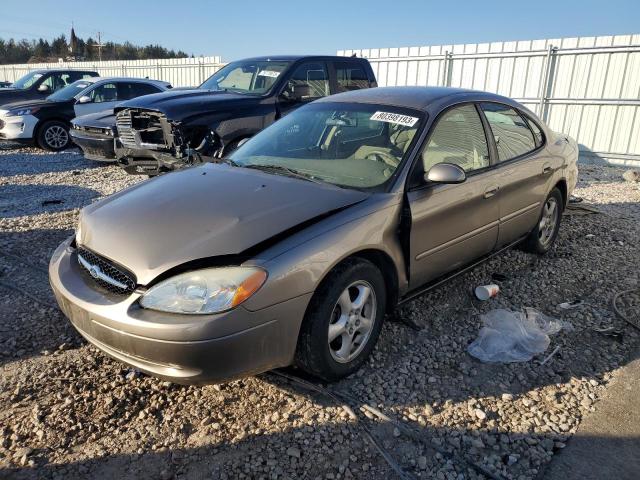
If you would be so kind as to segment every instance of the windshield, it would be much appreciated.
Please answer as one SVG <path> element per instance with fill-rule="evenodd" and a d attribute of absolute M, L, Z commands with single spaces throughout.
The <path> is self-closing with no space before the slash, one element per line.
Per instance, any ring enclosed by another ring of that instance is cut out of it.
<path fill-rule="evenodd" d="M 251 139 L 231 155 L 231 162 L 237 166 L 260 169 L 276 174 L 303 176 L 309 180 L 329 183 L 343 187 L 359 189 L 379 189 L 394 175 L 410 147 L 424 115 L 414 110 L 379 105 L 323 103 L 302 107 L 280 120 Z"/>
<path fill-rule="evenodd" d="M 37 80 L 43 76 L 43 74 L 38 72 L 31 72 L 22 77 L 13 83 L 11 87 L 18 89 L 25 90 L 31 87 Z"/>
<path fill-rule="evenodd" d="M 70 100 L 80 93 L 92 84 L 84 80 L 79 80 L 72 83 L 52 94 L 47 97 L 47 100 L 56 101 L 63 101 Z"/>
<path fill-rule="evenodd" d="M 200 88 L 218 91 L 231 91 L 240 93 L 259 94 L 266 93 L 273 85 L 290 64 L 290 62 L 262 61 L 240 61 L 228 64 L 213 75 L 202 84 Z"/>

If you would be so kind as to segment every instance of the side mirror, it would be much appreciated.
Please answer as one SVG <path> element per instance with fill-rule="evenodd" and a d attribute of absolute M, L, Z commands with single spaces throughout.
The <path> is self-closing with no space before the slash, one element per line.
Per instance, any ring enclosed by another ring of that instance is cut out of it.
<path fill-rule="evenodd" d="M 457 165 L 449 163 L 440 163 L 433 166 L 425 175 L 425 180 L 435 183 L 448 184 L 456 184 L 463 183 L 466 179 L 465 171 Z"/>
<path fill-rule="evenodd" d="M 79 105 L 80 104 L 84 104 L 89 103 L 92 101 L 90 97 L 86 95 L 83 96 L 81 96 L 78 100 Z"/>
<path fill-rule="evenodd" d="M 40 92 L 45 93 L 49 93 L 50 91 L 51 90 L 49 86 L 45 84 L 42 84 L 36 89 Z"/>

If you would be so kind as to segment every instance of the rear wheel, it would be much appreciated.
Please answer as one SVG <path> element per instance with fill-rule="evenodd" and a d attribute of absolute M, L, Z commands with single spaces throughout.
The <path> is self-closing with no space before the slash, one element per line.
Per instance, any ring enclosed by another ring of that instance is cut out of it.
<path fill-rule="evenodd" d="M 528 236 L 523 243 L 523 249 L 531 253 L 544 254 L 551 248 L 557 237 L 564 207 L 563 202 L 563 197 L 559 189 L 554 188 L 545 201 L 538 224 Z"/>
<path fill-rule="evenodd" d="M 386 297 L 385 282 L 379 270 L 369 261 L 357 259 L 348 261 L 336 268 L 316 291 L 310 303 L 301 328 L 296 354 L 296 364 L 308 373 L 328 381 L 334 381 L 351 374 L 359 368 L 374 348 L 381 329 L 386 307 Z"/>
<path fill-rule="evenodd" d="M 59 121 L 47 121 L 38 129 L 37 142 L 41 148 L 52 151 L 60 151 L 70 146 L 71 142 L 68 130 L 68 126 L 64 123 Z"/>

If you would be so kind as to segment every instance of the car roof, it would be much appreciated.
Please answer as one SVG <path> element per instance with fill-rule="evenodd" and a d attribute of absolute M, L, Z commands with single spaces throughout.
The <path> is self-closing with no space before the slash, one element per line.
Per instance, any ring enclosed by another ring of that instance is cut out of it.
<path fill-rule="evenodd" d="M 136 77 L 91 77 L 89 78 L 78 80 L 90 83 L 94 83 L 106 81 L 130 81 L 146 83 L 161 86 L 166 86 L 171 84 L 169 82 L 152 79 Z"/>
<path fill-rule="evenodd" d="M 333 102 L 381 104 L 426 111 L 430 105 L 441 102 L 447 99 L 455 100 L 459 97 L 466 97 L 470 100 L 477 101 L 496 101 L 513 105 L 514 101 L 506 97 L 488 92 L 466 89 L 446 87 L 430 87 L 414 86 L 412 87 L 383 87 L 355 90 L 338 94 L 320 99 L 315 102 Z"/>
<path fill-rule="evenodd" d="M 287 61 L 310 60 L 367 60 L 363 58 L 351 57 L 338 56 L 322 55 L 274 55 L 272 56 L 262 56 L 240 59 L 237 61 Z"/>
<path fill-rule="evenodd" d="M 98 73 L 94 70 L 88 69 L 62 68 L 51 68 L 49 69 L 36 69 L 31 72 L 32 73 L 40 73 L 63 72 L 71 72 Z"/>

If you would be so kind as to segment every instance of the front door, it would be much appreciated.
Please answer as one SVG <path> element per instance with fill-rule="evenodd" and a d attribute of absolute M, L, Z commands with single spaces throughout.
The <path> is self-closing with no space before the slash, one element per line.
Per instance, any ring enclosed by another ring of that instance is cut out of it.
<path fill-rule="evenodd" d="M 327 68 L 325 62 L 305 62 L 294 69 L 278 98 L 278 109 L 279 117 L 283 116 L 303 105 L 322 97 L 330 95 L 330 83 Z"/>
<path fill-rule="evenodd" d="M 76 117 L 89 114 L 103 111 L 113 109 L 118 101 L 118 86 L 116 82 L 109 82 L 100 84 L 88 92 L 86 92 L 82 95 L 89 97 L 89 101 L 85 103 L 75 102 L 74 109 Z"/>
<path fill-rule="evenodd" d="M 424 183 L 408 192 L 411 220 L 410 243 L 410 288 L 414 289 L 446 273 L 463 266 L 493 250 L 497 242 L 499 213 L 498 186 L 491 165 L 488 144 L 480 116 L 474 104 L 465 104 L 450 109 L 440 116 L 430 134 L 423 149 L 417 174 L 422 175 L 437 163 L 453 163 L 463 168 L 467 176 L 466 182 L 451 185 Z"/>

